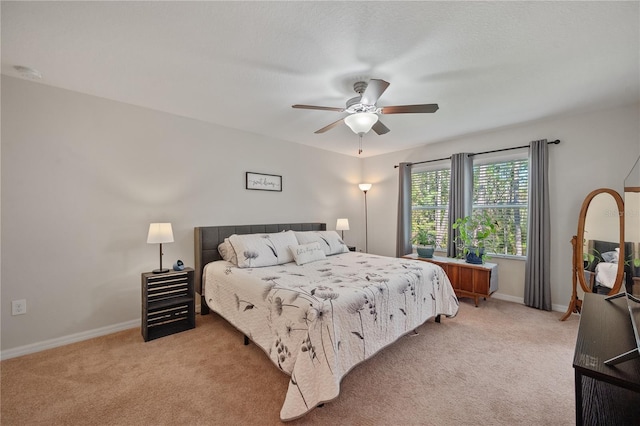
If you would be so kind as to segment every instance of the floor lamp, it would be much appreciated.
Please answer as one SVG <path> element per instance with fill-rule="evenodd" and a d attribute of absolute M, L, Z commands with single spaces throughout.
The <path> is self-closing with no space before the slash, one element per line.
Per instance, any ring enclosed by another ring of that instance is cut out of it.
<path fill-rule="evenodd" d="M 358 185 L 361 191 L 362 190 L 364 194 L 365 216 L 365 252 L 368 253 L 368 226 L 367 197 L 367 191 L 371 189 L 372 185 L 373 184 L 366 183 L 362 183 Z"/>

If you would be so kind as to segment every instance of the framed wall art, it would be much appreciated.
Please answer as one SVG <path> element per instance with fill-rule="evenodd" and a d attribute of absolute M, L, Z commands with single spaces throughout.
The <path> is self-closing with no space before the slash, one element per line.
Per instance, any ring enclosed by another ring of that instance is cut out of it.
<path fill-rule="evenodd" d="M 282 192 L 282 176 L 278 175 L 265 174 L 259 173 L 250 172 L 246 172 L 246 190 L 256 190 L 275 191 Z"/>

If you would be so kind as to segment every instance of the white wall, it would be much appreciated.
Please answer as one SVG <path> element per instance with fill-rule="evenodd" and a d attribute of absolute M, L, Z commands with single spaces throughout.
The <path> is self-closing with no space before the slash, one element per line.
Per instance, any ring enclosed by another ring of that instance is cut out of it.
<path fill-rule="evenodd" d="M 369 252 L 395 256 L 397 170 L 392 167 L 400 161 L 416 161 L 445 157 L 456 152 L 473 152 L 525 144 L 534 138 L 561 139 L 562 144 L 550 147 L 552 234 L 552 298 L 554 305 L 568 305 L 571 289 L 570 237 L 576 233 L 577 217 L 584 196 L 597 187 L 610 187 L 622 192 L 622 182 L 640 153 L 638 105 L 554 120 L 547 120 L 376 157 L 359 159 L 248 133 L 13 78 L 2 76 L 1 241 L 1 350 L 9 350 L 138 320 L 140 316 L 140 273 L 158 267 L 158 246 L 145 244 L 150 222 L 167 221 L 173 222 L 175 243 L 165 245 L 164 263 L 169 266 L 178 258 L 193 266 L 193 227 L 201 225 L 322 221 L 332 230 L 338 217 L 349 217 L 351 230 L 344 233 L 346 242 L 364 247 L 363 197 L 356 184 L 365 180 L 375 184 L 369 194 Z M 507 297 L 523 298 L 524 262 L 495 258 L 500 265 L 500 293 Z M 283 193 L 244 190 L 244 174 L 247 170 L 283 175 Z M 11 300 L 27 298 L 27 315 L 11 316 Z"/>
<path fill-rule="evenodd" d="M 418 161 L 442 158 L 458 152 L 476 152 L 525 145 L 535 139 L 561 140 L 561 145 L 550 145 L 550 202 L 552 225 L 551 248 L 551 272 L 552 302 L 556 308 L 567 307 L 571 293 L 571 237 L 576 234 L 578 217 L 583 199 L 593 189 L 604 187 L 612 188 L 623 195 L 623 182 L 640 154 L 639 105 L 630 106 L 568 117 L 546 120 L 475 135 L 385 155 L 363 159 L 363 179 L 374 184 L 368 195 L 369 207 L 369 251 L 377 254 L 395 255 L 397 200 L 397 170 L 392 167 L 402 161 Z M 496 259 L 500 266 L 500 293 L 507 298 L 522 300 L 524 293 L 524 262 L 519 260 Z"/>
<path fill-rule="evenodd" d="M 261 136 L 13 78 L 2 76 L 1 216 L 2 232 L 1 347 L 3 351 L 140 319 L 140 273 L 158 267 L 158 246 L 145 244 L 149 223 L 167 221 L 173 224 L 175 243 L 164 245 L 164 265 L 172 265 L 177 258 L 193 266 L 193 230 L 194 226 L 260 223 L 326 222 L 329 229 L 334 229 L 337 217 L 350 217 L 351 230 L 344 233 L 346 242 L 361 246 L 361 194 L 356 185 L 360 182 L 361 160 L 297 144 L 267 139 Z M 283 193 L 244 190 L 245 171 L 283 175 Z M 27 315 L 11 316 L 11 300 L 27 298 Z"/>
<path fill-rule="evenodd" d="M 624 196 L 625 204 L 625 241 L 632 242 L 640 243 L 640 192 L 625 192 Z"/>

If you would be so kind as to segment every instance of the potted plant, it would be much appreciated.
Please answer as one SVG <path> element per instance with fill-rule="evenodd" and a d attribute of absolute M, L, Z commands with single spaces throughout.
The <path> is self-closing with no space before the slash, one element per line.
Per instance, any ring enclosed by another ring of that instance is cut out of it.
<path fill-rule="evenodd" d="M 461 254 L 461 256 L 465 258 L 467 263 L 478 264 L 484 263 L 489 257 L 485 250 L 493 248 L 494 236 L 497 232 L 496 221 L 490 214 L 485 211 L 480 212 L 472 215 L 457 219 L 452 227 L 458 230 L 458 234 L 456 238 L 456 244 Z"/>
<path fill-rule="evenodd" d="M 592 250 L 585 251 L 583 254 L 583 259 L 584 269 L 591 269 L 595 268 L 595 266 L 594 261 L 597 260 L 598 262 L 602 261 L 602 257 L 599 252 L 599 251 L 595 249 L 590 249 Z"/>
<path fill-rule="evenodd" d="M 437 240 L 435 233 L 424 229 L 419 229 L 411 241 L 416 242 L 417 248 L 418 257 L 423 258 L 432 258 Z"/>

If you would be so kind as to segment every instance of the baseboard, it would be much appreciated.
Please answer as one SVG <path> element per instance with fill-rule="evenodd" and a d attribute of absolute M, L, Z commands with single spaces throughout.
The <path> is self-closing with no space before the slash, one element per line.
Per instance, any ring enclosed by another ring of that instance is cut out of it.
<path fill-rule="evenodd" d="M 565 312 L 568 310 L 568 306 L 564 305 L 552 304 L 552 310 L 555 311 L 564 313 Z"/>
<path fill-rule="evenodd" d="M 139 327 L 141 323 L 141 319 L 137 319 L 109 326 L 61 337 L 6 350 L 0 352 L 0 360 L 4 360 L 45 350 L 102 336 L 129 329 Z M 491 297 L 497 299 L 522 304 L 524 304 L 524 298 L 497 293 L 494 293 Z M 552 304 L 552 311 L 566 312 L 567 306 Z M 196 304 L 196 312 L 200 313 L 200 304 Z"/>
<path fill-rule="evenodd" d="M 524 304 L 524 298 L 507 295 L 499 293 L 495 293 L 490 296 L 496 299 L 508 301 L 521 304 Z M 561 312 L 566 312 L 569 306 L 564 305 L 552 304 L 552 311 Z"/>
<path fill-rule="evenodd" d="M 141 326 L 141 320 L 137 319 L 92 330 L 90 330 L 74 334 L 31 344 L 1 351 L 0 354 L 0 360 L 8 359 L 57 347 L 90 339 Z"/>
<path fill-rule="evenodd" d="M 518 297 L 504 294 L 500 293 L 493 293 L 491 296 L 492 298 L 522 304 L 524 304 L 524 300 L 522 297 Z"/>

